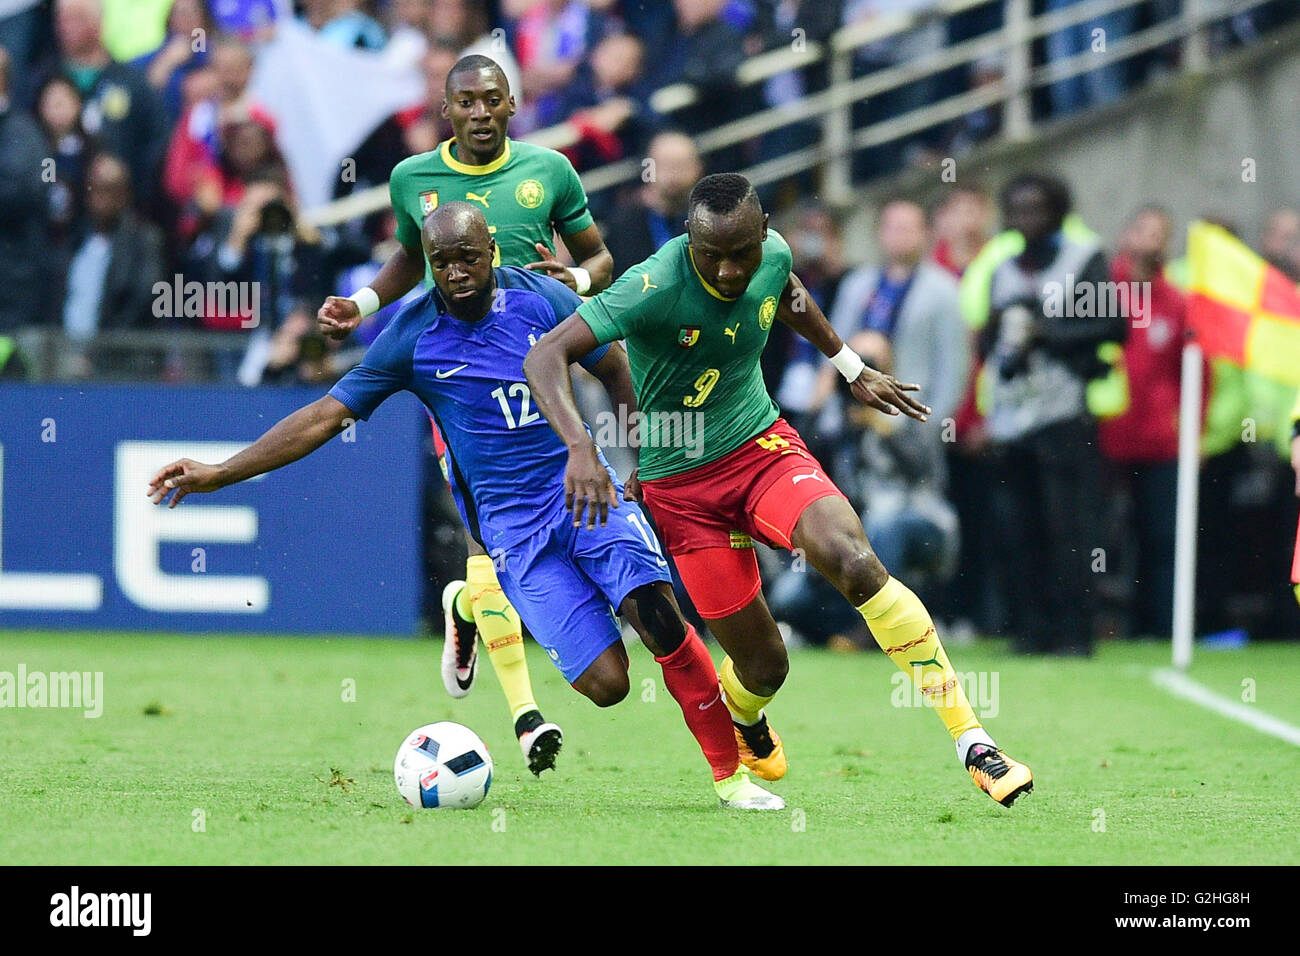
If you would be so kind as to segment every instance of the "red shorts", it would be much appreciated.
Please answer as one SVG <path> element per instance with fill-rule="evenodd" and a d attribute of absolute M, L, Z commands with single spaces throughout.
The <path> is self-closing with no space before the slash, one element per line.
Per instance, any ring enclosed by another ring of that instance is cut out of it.
<path fill-rule="evenodd" d="M 435 456 L 444 479 L 450 486 L 451 480 L 445 456 L 447 447 L 436 422 L 430 414 L 430 421 L 432 432 L 432 437 Z"/>
<path fill-rule="evenodd" d="M 435 456 L 441 461 L 444 457 L 446 449 L 446 445 L 440 433 L 439 429 L 435 420 L 430 415 L 430 420 Z"/>
<path fill-rule="evenodd" d="M 780 417 L 765 431 L 718 460 L 683 473 L 642 482 L 642 496 L 655 521 L 661 539 L 673 557 L 688 592 L 702 617 L 716 619 L 738 611 L 755 598 L 761 585 L 751 538 L 774 547 L 792 548 L 790 537 L 804 510 L 817 499 L 830 496 L 844 497 L 808 450 L 796 430 Z"/>

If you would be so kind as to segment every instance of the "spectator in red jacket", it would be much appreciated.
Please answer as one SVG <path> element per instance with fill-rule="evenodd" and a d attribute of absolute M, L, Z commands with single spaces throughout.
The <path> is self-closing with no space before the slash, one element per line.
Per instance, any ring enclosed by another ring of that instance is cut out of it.
<path fill-rule="evenodd" d="M 1121 236 L 1119 252 L 1111 266 L 1111 280 L 1120 286 L 1130 330 L 1124 348 L 1131 400 L 1125 413 L 1100 424 L 1099 441 L 1103 455 L 1110 463 L 1119 494 L 1126 499 L 1132 520 L 1124 523 L 1131 535 L 1123 550 L 1136 549 L 1136 559 L 1117 562 L 1135 575 L 1130 584 L 1133 597 L 1132 633 L 1168 637 L 1171 633 L 1181 355 L 1187 332 L 1185 295 L 1162 275 L 1173 223 L 1166 210 L 1148 205 L 1135 214 Z"/>
<path fill-rule="evenodd" d="M 651 90 L 646 80 L 646 50 L 643 42 L 631 33 L 615 32 L 604 37 L 594 48 L 571 82 L 556 97 L 556 117 L 566 117 L 579 133 L 580 142 L 563 150 L 579 171 L 589 169 L 638 152 L 647 144 L 651 125 L 651 112 L 648 101 Z"/>
<path fill-rule="evenodd" d="M 179 209 L 178 232 L 184 239 L 194 236 L 222 206 L 239 202 L 248 172 L 279 156 L 274 140 L 275 119 L 247 94 L 253 65 L 252 49 L 238 38 L 226 37 L 214 44 L 211 55 L 212 74 L 216 82 L 216 95 L 197 101 L 182 115 L 168 148 L 163 181 L 167 195 Z M 241 157 L 253 152 L 259 153 L 241 164 Z"/>

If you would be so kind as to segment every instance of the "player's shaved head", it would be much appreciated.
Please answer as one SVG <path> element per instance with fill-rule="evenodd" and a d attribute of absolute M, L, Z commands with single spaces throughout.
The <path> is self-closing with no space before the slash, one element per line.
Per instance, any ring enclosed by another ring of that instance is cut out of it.
<path fill-rule="evenodd" d="M 422 237 L 430 248 L 438 244 L 471 242 L 480 243 L 485 247 L 492 241 L 488 225 L 481 211 L 472 204 L 462 201 L 450 201 L 440 205 L 427 216 L 423 224 Z"/>
<path fill-rule="evenodd" d="M 481 54 L 470 54 L 459 59 L 452 67 L 447 75 L 445 93 L 449 100 L 459 85 L 459 81 L 472 74 L 476 76 L 485 71 L 491 71 L 495 82 L 506 96 L 510 95 L 509 83 L 503 69 L 495 60 Z"/>
<path fill-rule="evenodd" d="M 485 218 L 477 207 L 462 201 L 452 201 L 440 205 L 427 216 L 422 227 L 422 242 L 433 279 L 450 312 L 463 321 L 475 322 L 484 317 L 490 309 L 495 285 L 493 266 L 495 246 Z"/>

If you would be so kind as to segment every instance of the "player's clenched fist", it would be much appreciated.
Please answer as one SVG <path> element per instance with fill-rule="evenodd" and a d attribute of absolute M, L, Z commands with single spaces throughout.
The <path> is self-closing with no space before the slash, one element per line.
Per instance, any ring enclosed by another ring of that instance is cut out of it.
<path fill-rule="evenodd" d="M 931 409 L 905 393 L 919 390 L 919 385 L 902 383 L 892 376 L 884 374 L 867 366 L 850 385 L 851 392 L 858 401 L 887 414 L 895 415 L 900 412 L 920 421 L 926 421 Z"/>
<path fill-rule="evenodd" d="M 597 455 L 594 444 L 582 448 L 574 448 L 570 450 L 565 477 L 566 509 L 572 513 L 574 526 L 581 527 L 584 522 L 584 513 L 587 529 L 606 524 L 609 507 L 618 508 L 617 494 L 608 472 Z"/>
<path fill-rule="evenodd" d="M 324 335 L 335 340 L 343 340 L 357 328 L 361 319 L 360 309 L 355 301 L 349 298 L 329 296 L 318 311 L 317 315 L 319 331 Z"/>
<path fill-rule="evenodd" d="M 155 505 L 162 503 L 168 495 L 172 495 L 168 507 L 173 508 L 190 492 L 210 492 L 223 487 L 225 483 L 221 479 L 221 469 L 217 466 L 200 463 L 187 459 L 181 459 L 162 468 L 150 481 L 148 493 Z"/>

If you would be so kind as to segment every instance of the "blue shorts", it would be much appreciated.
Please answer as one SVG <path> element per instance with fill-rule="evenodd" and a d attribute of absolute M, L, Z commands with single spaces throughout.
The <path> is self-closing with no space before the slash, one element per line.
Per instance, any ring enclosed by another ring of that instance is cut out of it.
<path fill-rule="evenodd" d="M 636 503 L 624 500 L 619 486 L 620 507 L 609 510 L 607 525 L 590 529 L 573 527 L 571 515 L 563 514 L 514 546 L 493 555 L 502 590 L 532 634 L 570 684 L 577 680 L 604 650 L 622 638 L 613 613 L 632 590 L 649 583 L 670 580 L 666 562 L 648 522 Z"/>

